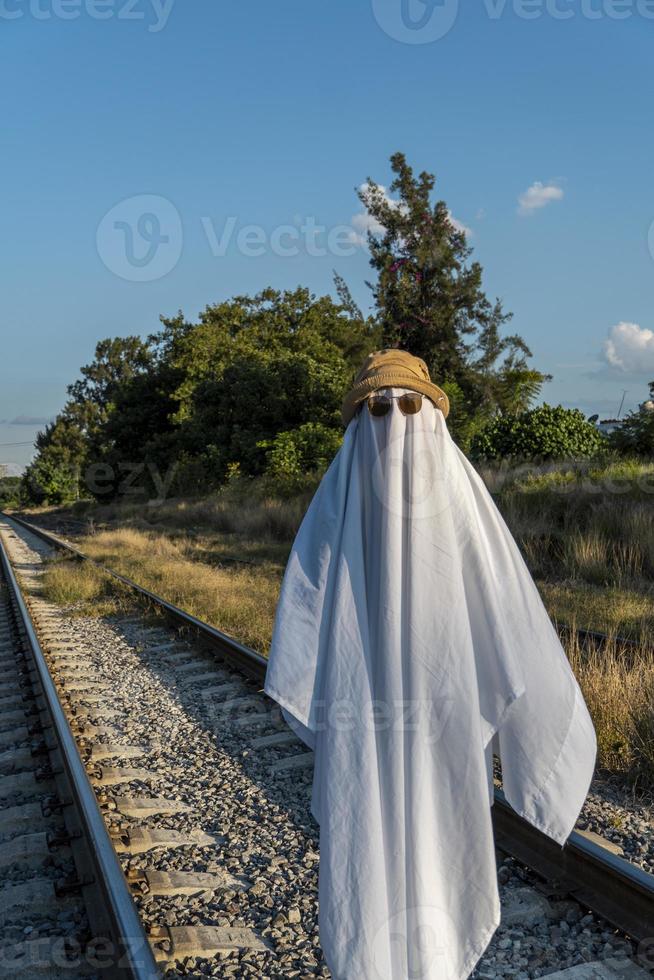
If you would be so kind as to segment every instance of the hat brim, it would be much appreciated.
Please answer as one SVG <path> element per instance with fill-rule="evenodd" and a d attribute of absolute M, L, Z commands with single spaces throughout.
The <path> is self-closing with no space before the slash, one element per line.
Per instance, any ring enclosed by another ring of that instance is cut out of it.
<path fill-rule="evenodd" d="M 449 413 L 449 399 L 443 390 L 431 382 L 421 380 L 410 374 L 403 374 L 398 371 L 382 374 L 377 374 L 355 384 L 345 397 L 342 407 L 342 419 L 345 426 L 349 424 L 361 402 L 365 400 L 371 393 L 382 388 L 393 387 L 403 387 L 426 395 L 443 414 L 446 419 Z"/>

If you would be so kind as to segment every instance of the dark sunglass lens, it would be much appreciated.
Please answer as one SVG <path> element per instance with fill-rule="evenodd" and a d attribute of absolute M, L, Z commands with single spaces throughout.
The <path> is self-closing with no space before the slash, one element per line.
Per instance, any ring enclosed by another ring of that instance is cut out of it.
<path fill-rule="evenodd" d="M 416 414 L 420 411 L 422 403 L 422 397 L 418 394 L 405 394 L 400 397 L 399 402 L 400 410 L 406 415 L 411 415 Z"/>
<path fill-rule="evenodd" d="M 389 411 L 391 407 L 391 403 L 390 399 L 380 397 L 376 398 L 368 398 L 368 407 L 371 415 L 375 417 L 381 417 L 386 415 Z"/>

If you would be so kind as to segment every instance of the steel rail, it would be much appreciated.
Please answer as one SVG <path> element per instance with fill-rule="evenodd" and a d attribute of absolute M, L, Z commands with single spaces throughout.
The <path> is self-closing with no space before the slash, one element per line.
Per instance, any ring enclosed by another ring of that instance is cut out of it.
<path fill-rule="evenodd" d="M 94 882 L 87 882 L 100 891 L 111 929 L 110 948 L 103 948 L 98 954 L 103 964 L 103 975 L 119 977 L 123 980 L 159 980 L 161 973 L 157 966 L 95 796 L 44 656 L 31 615 L 23 596 L 3 541 L 0 536 L 0 562 L 6 583 L 14 600 L 22 631 L 35 667 L 56 743 L 49 751 L 57 750 L 66 774 L 75 809 L 94 871 Z M 107 970 L 108 961 L 113 965 Z"/>
<path fill-rule="evenodd" d="M 654 876 L 574 830 L 563 847 L 532 826 L 511 808 L 502 790 L 496 788 L 492 814 L 497 847 L 531 868 L 552 885 L 552 892 L 571 895 L 638 942 L 654 945 Z M 68 553 L 78 560 L 89 562 L 143 598 L 163 609 L 174 622 L 193 629 L 251 678 L 263 686 L 267 661 L 263 656 L 93 559 L 55 535 L 12 515 L 4 515 L 54 548 Z"/>
<path fill-rule="evenodd" d="M 22 519 L 0 512 L 5 518 L 18 524 L 37 536 L 54 548 L 65 551 L 77 559 L 88 563 L 122 583 L 126 588 L 162 609 L 174 620 L 187 627 L 197 631 L 214 645 L 223 649 L 251 679 L 263 682 L 267 664 L 266 658 L 213 627 L 117 572 L 88 556 L 72 545 L 57 536 Z"/>

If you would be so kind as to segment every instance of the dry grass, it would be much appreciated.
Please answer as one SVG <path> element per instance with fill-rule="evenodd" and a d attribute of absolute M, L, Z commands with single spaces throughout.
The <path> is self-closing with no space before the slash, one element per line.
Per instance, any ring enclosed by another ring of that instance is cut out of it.
<path fill-rule="evenodd" d="M 599 587 L 576 581 L 551 582 L 537 579 L 538 588 L 552 619 L 560 623 L 569 624 L 575 621 L 579 627 L 615 634 L 636 640 L 641 640 L 644 644 L 654 646 L 654 604 L 650 596 L 635 591 L 623 590 L 613 587 Z"/>
<path fill-rule="evenodd" d="M 573 493 L 560 494 L 551 489 L 515 487 L 501 491 L 498 502 L 506 520 L 521 548 L 532 573 L 538 581 L 550 613 L 561 621 L 571 622 L 573 618 L 586 627 L 651 638 L 654 622 L 654 509 L 637 486 L 635 493 L 619 494 L 598 486 L 591 490 L 573 485 Z"/>
<path fill-rule="evenodd" d="M 568 645 L 567 653 L 582 690 L 597 732 L 599 765 L 608 771 L 620 774 L 632 784 L 650 788 L 654 785 L 654 663 L 649 649 L 642 648 L 626 655 L 616 648 L 614 641 L 602 649 L 582 649 L 575 638 Z"/>
<path fill-rule="evenodd" d="M 654 464 L 638 465 L 627 462 L 599 470 L 588 464 L 534 468 L 507 474 L 484 474 L 536 580 L 552 619 L 639 640 L 643 646 L 627 660 L 612 643 L 603 652 L 582 650 L 573 642 L 567 652 L 585 695 L 598 734 L 600 766 L 633 782 L 654 786 L 654 662 L 648 650 L 654 646 L 654 519 L 650 493 L 654 487 Z M 89 522 L 89 534 L 78 540 L 82 550 L 258 650 L 267 651 L 285 559 L 309 500 L 308 496 L 289 501 L 270 500 L 241 486 L 209 498 L 76 509 L 75 516 Z M 94 602 L 91 595 L 75 598 L 75 590 L 91 589 L 87 582 L 57 585 L 68 601 Z"/>
<path fill-rule="evenodd" d="M 196 551 L 202 547 L 192 540 L 179 542 L 162 533 L 125 528 L 120 530 L 100 532 L 80 540 L 81 550 L 114 570 L 131 578 L 136 582 L 255 649 L 265 652 L 269 646 L 275 609 L 283 567 L 266 561 L 253 566 L 233 562 L 224 567 L 207 564 L 197 558 Z"/>
<path fill-rule="evenodd" d="M 90 506 L 86 501 L 72 509 L 73 516 L 86 521 L 91 529 L 117 524 L 141 529 L 160 528 L 173 535 L 180 536 L 201 535 L 208 539 L 227 537 L 233 548 L 236 543 L 243 549 L 242 557 L 266 557 L 276 560 L 285 558 L 311 498 L 310 492 L 288 500 L 278 499 L 263 495 L 249 481 L 237 481 L 221 492 L 205 498 L 173 499 L 162 502 L 130 503 L 117 502 L 106 506 Z"/>
<path fill-rule="evenodd" d="M 115 614 L 128 608 L 133 604 L 120 585 L 94 566 L 68 559 L 49 561 L 42 582 L 42 595 L 51 602 L 65 606 L 70 614 L 76 616 L 94 616 L 98 617 Z"/>

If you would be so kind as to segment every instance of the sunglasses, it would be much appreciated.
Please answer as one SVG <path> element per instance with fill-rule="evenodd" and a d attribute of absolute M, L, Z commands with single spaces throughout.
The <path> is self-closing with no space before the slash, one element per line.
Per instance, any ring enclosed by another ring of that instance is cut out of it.
<path fill-rule="evenodd" d="M 415 392 L 409 392 L 398 396 L 378 395 L 371 395 L 366 399 L 369 412 L 373 417 L 378 418 L 386 416 L 391 410 L 393 401 L 396 400 L 403 415 L 408 416 L 417 414 L 421 409 L 422 405 L 423 395 Z"/>

